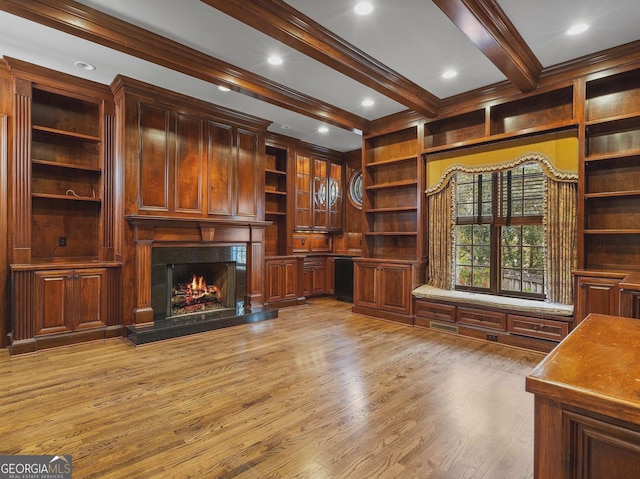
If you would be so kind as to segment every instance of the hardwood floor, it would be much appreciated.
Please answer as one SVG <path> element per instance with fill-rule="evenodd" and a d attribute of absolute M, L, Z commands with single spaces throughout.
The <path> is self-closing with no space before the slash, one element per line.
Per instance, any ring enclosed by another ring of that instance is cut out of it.
<path fill-rule="evenodd" d="M 350 313 L 351 304 L 316 298 L 306 305 L 280 310 L 280 318 L 137 347 L 119 339 L 68 347 L 9 358 L 6 350 L 0 351 L 0 454 L 72 454 L 74 478 L 307 478 L 314 479 L 357 478 L 468 478 L 509 479 L 533 477 L 533 396 L 524 391 L 524 378 L 542 358 L 541 354 L 405 326 Z"/>

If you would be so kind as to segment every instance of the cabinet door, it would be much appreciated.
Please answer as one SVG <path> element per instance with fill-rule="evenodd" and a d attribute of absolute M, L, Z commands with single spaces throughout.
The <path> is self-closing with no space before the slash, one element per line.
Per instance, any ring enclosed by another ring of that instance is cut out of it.
<path fill-rule="evenodd" d="M 380 279 L 379 282 L 379 307 L 386 311 L 410 314 L 411 295 L 409 290 L 411 285 L 411 267 L 407 265 L 381 264 L 379 270 Z"/>
<path fill-rule="evenodd" d="M 296 191 L 295 224 L 295 228 L 299 230 L 309 230 L 311 227 L 312 198 L 311 185 L 311 157 L 300 155 L 296 155 Z"/>
<path fill-rule="evenodd" d="M 106 308 L 107 304 L 106 273 L 105 269 L 99 268 L 97 269 L 75 270 L 73 277 L 73 288 L 74 330 L 86 329 L 106 326 Z"/>
<path fill-rule="evenodd" d="M 333 295 L 335 291 L 335 257 L 327 257 L 327 263 L 325 279 L 326 283 L 325 285 L 327 294 Z"/>
<path fill-rule="evenodd" d="M 327 160 L 313 159 L 313 183 L 314 187 L 313 192 L 313 222 L 312 227 L 316 230 L 322 230 L 327 229 L 328 219 L 329 187 L 328 181 Z"/>
<path fill-rule="evenodd" d="M 297 260 L 288 260 L 283 263 L 284 277 L 282 295 L 283 298 L 296 298 L 298 294 L 297 291 L 298 276 L 297 273 Z"/>
<path fill-rule="evenodd" d="M 267 302 L 281 300 L 283 297 L 282 285 L 284 281 L 283 275 L 286 273 L 280 260 L 268 260 L 266 263 L 266 272 L 267 276 L 265 297 Z"/>
<path fill-rule="evenodd" d="M 374 263 L 364 263 L 354 262 L 354 304 L 358 306 L 373 308 L 378 308 L 378 301 L 376 292 L 377 288 L 378 276 L 377 272 L 378 264 Z"/>
<path fill-rule="evenodd" d="M 611 315 L 617 315 L 618 309 L 618 290 L 617 286 L 620 280 L 613 278 L 587 277 L 577 277 L 577 290 L 576 313 L 575 320 L 576 324 L 581 321 L 591 313 L 599 313 Z"/>
<path fill-rule="evenodd" d="M 322 295 L 326 293 L 326 266 L 314 266 L 311 270 L 311 295 Z"/>
<path fill-rule="evenodd" d="M 73 270 L 60 270 L 58 271 L 40 271 L 35 273 L 35 293 L 34 297 L 35 319 L 35 335 L 52 334 L 70 332 L 73 328 L 72 286 Z"/>
<path fill-rule="evenodd" d="M 343 210 L 343 196 L 342 165 L 331 162 L 329 165 L 329 197 L 328 201 L 329 211 L 329 230 L 334 231 L 340 231 L 344 228 L 342 224 L 343 218 L 342 212 Z"/>

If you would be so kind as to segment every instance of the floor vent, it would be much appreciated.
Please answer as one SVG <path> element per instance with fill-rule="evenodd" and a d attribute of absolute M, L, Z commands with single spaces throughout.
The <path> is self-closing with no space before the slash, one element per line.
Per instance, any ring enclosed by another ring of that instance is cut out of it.
<path fill-rule="evenodd" d="M 446 324 L 433 321 L 430 321 L 430 329 L 432 329 L 438 331 L 457 334 L 458 332 L 458 327 L 455 325 Z"/>

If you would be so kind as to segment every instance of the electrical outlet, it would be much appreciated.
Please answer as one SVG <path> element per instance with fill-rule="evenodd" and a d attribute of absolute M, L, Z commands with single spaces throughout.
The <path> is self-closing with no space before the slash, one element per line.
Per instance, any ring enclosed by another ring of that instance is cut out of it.
<path fill-rule="evenodd" d="M 65 237 L 59 237 L 58 240 L 58 246 L 61 247 L 66 247 L 67 245 L 67 238 Z"/>
<path fill-rule="evenodd" d="M 488 341 L 492 341 L 497 342 L 498 338 L 497 335 L 489 334 L 488 335 L 487 333 L 486 338 Z"/>

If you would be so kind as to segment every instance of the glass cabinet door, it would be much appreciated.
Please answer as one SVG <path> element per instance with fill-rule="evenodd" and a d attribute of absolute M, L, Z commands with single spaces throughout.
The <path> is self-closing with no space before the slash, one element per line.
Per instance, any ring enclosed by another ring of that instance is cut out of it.
<path fill-rule="evenodd" d="M 329 189 L 327 170 L 327 160 L 314 159 L 314 205 L 313 203 L 314 213 L 313 217 L 314 221 L 313 226 L 317 229 L 327 229 Z"/>
<path fill-rule="evenodd" d="M 295 225 L 296 229 L 310 229 L 311 225 L 312 198 L 311 197 L 311 161 L 310 157 L 301 155 L 296 155 L 296 200 Z"/>
<path fill-rule="evenodd" d="M 331 162 L 329 168 L 329 193 L 328 197 L 329 219 L 329 230 L 342 230 L 342 208 L 343 194 L 342 171 L 342 165 L 340 164 Z"/>

